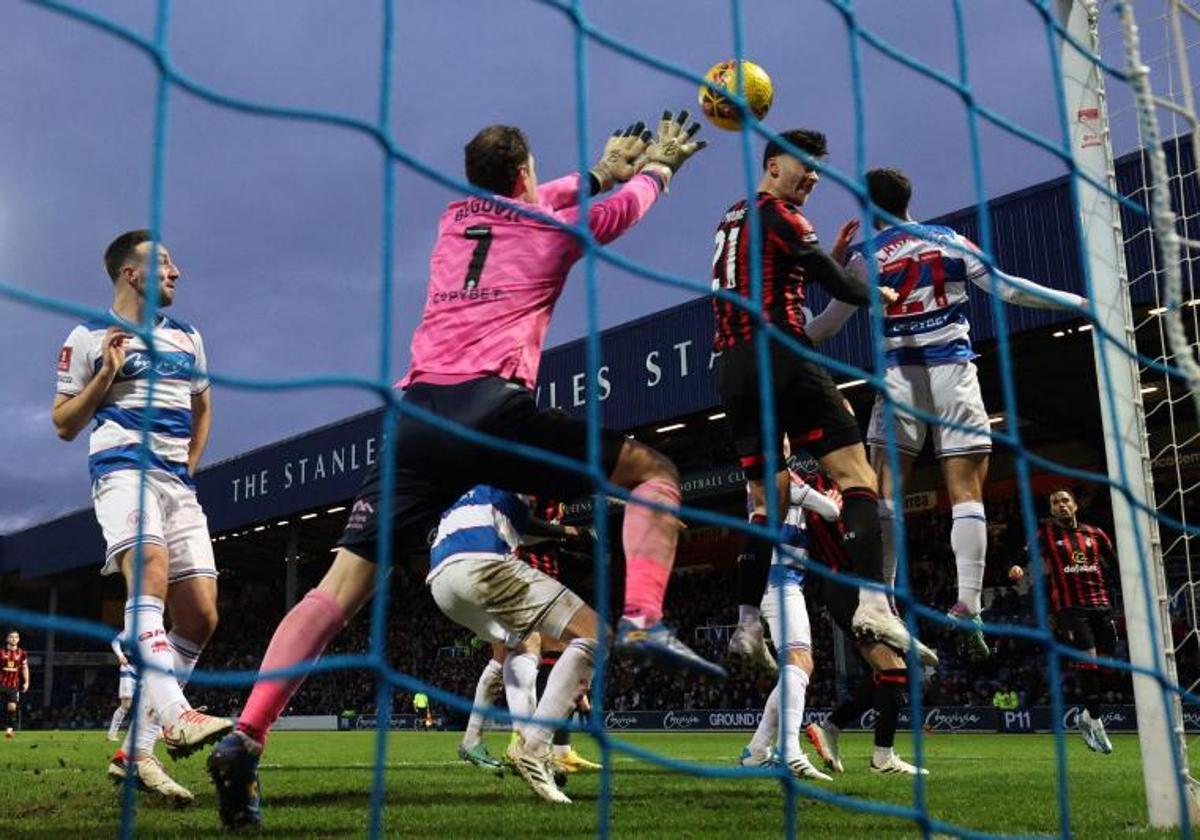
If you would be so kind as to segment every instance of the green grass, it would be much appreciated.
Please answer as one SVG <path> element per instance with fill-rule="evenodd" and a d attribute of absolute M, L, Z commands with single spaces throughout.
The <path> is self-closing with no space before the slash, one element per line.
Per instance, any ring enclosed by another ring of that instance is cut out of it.
<path fill-rule="evenodd" d="M 551 806 L 538 800 L 517 776 L 493 777 L 455 760 L 456 733 L 394 733 L 388 747 L 386 836 L 450 838 L 497 837 L 582 837 L 595 833 L 599 775 L 573 775 L 565 791 L 576 800 L 573 806 Z M 980 831 L 1042 835 L 1058 834 L 1053 742 L 1049 736 L 989 735 L 933 735 L 926 739 L 930 814 Z M 114 837 L 120 818 L 120 798 L 104 774 L 110 746 L 98 732 L 30 732 L 0 743 L 0 837 Z M 779 783 L 769 779 L 703 779 L 674 772 L 617 754 L 613 779 L 612 836 L 623 838 L 743 838 L 783 836 L 783 801 Z M 267 835 L 285 837 L 336 837 L 360 835 L 365 831 L 372 774 L 373 733 L 280 733 L 273 736 L 262 770 Z M 1147 831 L 1137 743 L 1132 736 L 1114 736 L 1115 754 L 1105 757 L 1088 752 L 1077 736 L 1067 740 L 1073 832 L 1083 838 L 1175 835 Z M 138 836 L 211 837 L 220 834 L 212 793 L 200 754 L 180 763 L 166 762 L 169 772 L 198 796 L 189 810 L 170 810 L 139 794 Z M 800 836 L 865 838 L 918 835 L 914 825 L 894 818 L 866 815 L 801 797 L 796 808 Z M 823 788 L 850 796 L 900 803 L 911 802 L 912 786 L 906 779 L 874 776 L 868 772 L 869 735 L 846 735 L 843 742 L 848 772 Z M 626 734 L 630 741 L 676 758 L 729 765 L 748 736 L 738 734 Z M 598 749 L 586 738 L 576 739 L 582 753 L 595 756 Z M 504 740 L 497 734 L 488 736 L 493 754 L 501 753 Z M 903 737 L 897 747 L 911 758 L 911 744 Z"/>

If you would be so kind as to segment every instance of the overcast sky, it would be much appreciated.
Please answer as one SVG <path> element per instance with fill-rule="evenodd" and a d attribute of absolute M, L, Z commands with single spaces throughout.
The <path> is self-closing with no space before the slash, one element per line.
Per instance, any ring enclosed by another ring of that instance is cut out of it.
<path fill-rule="evenodd" d="M 376 375 L 378 368 L 382 157 L 373 140 L 340 127 L 255 117 L 217 107 L 176 89 L 170 93 L 164 237 L 183 273 L 172 314 L 200 327 L 213 371 L 259 380 L 326 374 Z M 156 73 L 151 60 L 118 39 L 33 3 L 0 0 L 0 282 L 103 310 L 111 303 L 111 285 L 100 266 L 101 251 L 115 234 L 148 223 Z M 522 126 L 530 135 L 543 179 L 577 166 L 573 29 L 564 13 L 533 0 L 410 0 L 398 3 L 392 129 L 405 151 L 459 177 L 463 145 L 478 128 L 498 121 Z M 377 112 L 382 14 L 374 0 L 176 0 L 168 45 L 178 71 L 222 93 L 294 107 L 330 110 L 371 121 Z M 86 434 L 69 445 L 57 440 L 49 418 L 57 351 L 76 320 L 0 297 L 0 533 L 88 504 Z M 750 0 L 744 4 L 746 52 L 774 77 L 776 100 L 768 122 L 777 129 L 809 125 L 829 134 L 832 166 L 852 170 L 855 127 L 848 34 L 841 15 L 825 0 Z M 863 121 L 868 165 L 900 165 L 916 183 L 915 215 L 931 216 L 974 203 L 965 111 L 958 96 L 863 46 Z M 1029 130 L 1057 140 L 1059 129 L 1047 36 L 1036 8 L 1018 0 L 970 0 L 965 8 L 971 79 L 977 99 Z M 705 128 L 710 147 L 680 175 L 670 193 L 615 249 L 635 260 L 707 283 L 713 229 L 720 213 L 745 190 L 738 136 Z M 732 21 L 727 0 L 608 0 L 584 4 L 595 25 L 621 40 L 699 73 L 732 53 Z M 371 397 L 349 390 L 270 393 L 217 388 L 208 463 L 371 407 Z M 454 194 L 401 167 L 398 171 L 392 364 L 402 374 L 420 307 L 437 216 Z M 590 155 L 611 128 L 695 103 L 695 86 L 598 46 L 588 48 Z M 950 0 L 891 0 L 859 0 L 859 21 L 899 48 L 950 75 L 958 67 Z M 981 127 L 985 188 L 993 196 L 1064 173 L 1059 161 L 1032 145 L 986 125 Z M 616 324 L 692 297 L 603 266 L 599 272 L 602 326 Z M 826 241 L 855 208 L 847 192 L 827 177 L 808 211 Z M 577 270 L 556 312 L 549 345 L 577 337 L 585 331 L 582 272 Z M 148 0 L 75 2 L 150 36 L 155 6 Z M 1106 47 L 1109 61 L 1122 62 L 1114 41 Z"/>

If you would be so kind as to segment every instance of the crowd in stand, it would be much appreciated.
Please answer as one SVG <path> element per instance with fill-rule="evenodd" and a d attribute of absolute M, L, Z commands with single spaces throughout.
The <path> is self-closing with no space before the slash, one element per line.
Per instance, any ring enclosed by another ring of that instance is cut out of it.
<path fill-rule="evenodd" d="M 419 577 L 402 569 L 393 574 L 384 651 L 391 668 L 468 699 L 489 653 L 469 633 L 440 614 Z M 939 650 L 943 662 L 925 684 L 925 702 L 930 705 L 990 705 L 996 691 L 1015 691 L 1022 706 L 1049 703 L 1046 656 L 1036 643 L 1015 637 L 989 637 L 995 652 L 985 664 L 967 664 L 953 630 L 922 623 L 922 636 Z M 202 669 L 256 669 L 272 632 L 285 611 L 277 567 L 223 569 L 219 595 L 222 621 L 201 662 Z M 710 682 L 680 678 L 652 669 L 637 669 L 618 661 L 609 666 L 608 709 L 759 709 L 771 687 L 769 678 L 735 672 L 727 682 Z M 709 567 L 691 567 L 673 577 L 667 599 L 667 618 L 700 655 L 720 662 L 736 615 L 734 571 L 727 564 L 722 572 Z M 989 542 L 984 615 L 989 623 L 1034 624 L 1029 592 L 1017 590 L 1005 576 L 1013 562 L 1023 562 L 1024 535 L 1011 505 L 1002 502 L 989 505 Z M 918 602 L 943 610 L 954 602 L 955 566 L 949 544 L 947 515 L 935 509 L 907 516 L 909 578 Z M 377 702 L 376 673 L 361 667 L 313 675 L 295 696 L 289 714 L 373 713 Z M 115 703 L 116 665 L 86 686 L 78 687 L 69 708 L 27 709 L 26 725 L 66 728 L 105 723 Z M 816 708 L 834 706 L 841 691 L 834 664 L 834 627 L 821 609 L 811 609 L 816 669 L 808 692 L 808 706 Z M 250 687 L 191 685 L 188 699 L 216 714 L 236 714 Z M 334 642 L 326 653 L 362 653 L 369 649 L 370 610 L 366 608 Z M 1110 675 L 1105 703 L 1133 702 L 1128 676 Z M 412 712 L 412 692 L 397 686 L 393 693 L 393 712 Z M 442 716 L 459 716 L 434 696 L 434 705 Z M 1069 669 L 1067 698 L 1075 697 Z M 305 575 L 319 574 L 314 562 Z M 316 580 L 302 580 L 302 592 Z M 846 646 L 848 660 L 853 661 L 852 647 Z"/>

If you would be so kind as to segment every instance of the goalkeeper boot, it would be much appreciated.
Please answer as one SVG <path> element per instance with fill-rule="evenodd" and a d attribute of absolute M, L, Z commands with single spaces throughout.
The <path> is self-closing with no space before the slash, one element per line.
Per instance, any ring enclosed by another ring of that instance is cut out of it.
<path fill-rule="evenodd" d="M 765 641 L 761 623 L 756 626 L 739 624 L 730 636 L 728 651 L 729 656 L 741 661 L 754 670 L 760 671 L 767 676 L 777 676 L 778 666 L 775 657 L 771 655 Z"/>
<path fill-rule="evenodd" d="M 156 794 L 177 807 L 184 807 L 194 802 L 194 794 L 173 780 L 166 772 L 160 761 L 152 753 L 128 762 L 127 766 L 135 775 L 140 790 Z"/>
<path fill-rule="evenodd" d="M 805 731 L 808 738 L 827 768 L 834 774 L 840 774 L 844 772 L 844 767 L 840 754 L 837 733 L 820 724 L 814 723 L 808 726 Z"/>
<path fill-rule="evenodd" d="M 215 787 L 219 813 L 222 822 L 227 828 L 256 827 L 261 825 L 261 794 L 257 770 L 263 746 L 243 733 L 236 731 L 224 737 L 214 748 L 207 759 L 207 769 Z"/>
<path fill-rule="evenodd" d="M 523 738 L 519 738 L 510 744 L 505 754 L 519 774 L 542 799 L 556 804 L 570 804 L 572 800 L 561 791 L 556 783 L 551 749 L 548 745 L 539 751 L 530 750 L 526 746 Z"/>
<path fill-rule="evenodd" d="M 755 750 L 749 745 L 743 748 L 738 762 L 744 767 L 771 767 L 778 765 L 778 758 L 774 750 L 769 747 L 761 751 Z"/>
<path fill-rule="evenodd" d="M 458 755 L 461 760 L 467 762 L 480 769 L 499 773 L 503 773 L 503 763 L 491 756 L 484 742 L 480 742 L 469 748 L 461 743 L 458 748 Z"/>
<path fill-rule="evenodd" d="M 728 675 L 723 667 L 707 661 L 693 651 L 677 637 L 675 633 L 661 621 L 650 627 L 643 629 L 623 617 L 618 625 L 614 647 L 615 652 L 632 658 L 655 662 L 675 671 L 695 673 L 724 680 Z"/>
<path fill-rule="evenodd" d="M 802 753 L 798 756 L 791 758 L 787 761 L 787 766 L 793 777 L 800 780 L 821 781 L 832 781 L 832 777 L 815 767 L 807 756 Z"/>
<path fill-rule="evenodd" d="M 870 768 L 873 773 L 884 775 L 928 776 L 929 772 L 924 768 L 920 768 L 903 760 L 893 751 L 887 760 L 881 764 L 877 764 L 873 757 Z"/>
<path fill-rule="evenodd" d="M 188 756 L 206 745 L 214 743 L 232 731 L 234 724 L 228 718 L 210 716 L 197 709 L 186 709 L 172 726 L 162 725 L 162 737 L 169 756 L 173 759 L 180 759 Z"/>
<path fill-rule="evenodd" d="M 561 755 L 556 755 L 554 761 L 557 768 L 563 772 L 570 773 L 600 770 L 602 765 L 587 759 L 580 755 L 573 747 L 569 747 L 567 751 Z"/>
<path fill-rule="evenodd" d="M 885 644 L 902 653 L 906 653 L 911 646 L 915 645 L 921 664 L 932 667 L 938 665 L 938 656 L 933 650 L 911 636 L 905 623 L 889 611 L 876 608 L 860 601 L 852 619 L 852 628 L 855 638 L 859 640 L 872 640 Z"/>
<path fill-rule="evenodd" d="M 990 657 L 991 652 L 982 629 L 982 619 L 980 614 L 971 612 L 967 606 L 959 602 L 948 612 L 948 616 L 963 621 L 968 622 L 973 626 L 968 629 L 955 626 L 962 635 L 962 645 L 963 651 L 971 662 L 980 662 Z"/>

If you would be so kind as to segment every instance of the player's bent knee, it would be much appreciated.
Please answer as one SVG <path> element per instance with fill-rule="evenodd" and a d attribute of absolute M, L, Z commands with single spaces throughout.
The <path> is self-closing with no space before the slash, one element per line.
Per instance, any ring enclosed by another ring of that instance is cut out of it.
<path fill-rule="evenodd" d="M 807 674 L 811 676 L 814 670 L 814 663 L 810 648 L 793 647 L 788 649 L 787 654 L 787 664 L 799 667 Z"/>
<path fill-rule="evenodd" d="M 568 643 L 581 639 L 594 642 L 600 635 L 600 624 L 598 614 L 590 607 L 585 605 L 580 607 L 568 623 L 560 637 L 561 642 Z"/>
<path fill-rule="evenodd" d="M 343 611 L 347 620 L 351 619 L 373 594 L 375 581 L 375 564 L 348 549 L 341 547 L 335 556 L 334 561 L 317 587 L 336 601 Z"/>
<path fill-rule="evenodd" d="M 633 440 L 626 440 L 622 448 L 616 465 L 610 478 L 615 484 L 626 487 L 632 487 L 644 482 L 654 480 L 664 480 L 678 485 L 680 481 L 679 472 L 671 460 L 649 446 Z"/>

